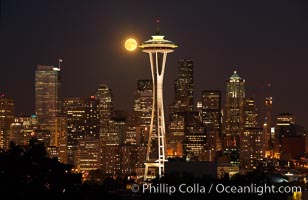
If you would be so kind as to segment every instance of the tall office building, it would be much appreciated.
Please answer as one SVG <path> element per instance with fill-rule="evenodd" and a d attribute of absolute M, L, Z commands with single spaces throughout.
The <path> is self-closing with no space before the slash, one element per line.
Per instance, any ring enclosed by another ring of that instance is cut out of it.
<path fill-rule="evenodd" d="M 294 115 L 290 113 L 280 113 L 276 118 L 275 136 L 274 157 L 284 161 L 301 160 L 307 154 L 308 150 L 308 140 L 307 133 L 304 127 L 300 125 L 296 124 L 296 119 Z"/>
<path fill-rule="evenodd" d="M 264 114 L 263 129 L 265 137 L 265 148 L 267 151 L 269 156 L 270 154 L 271 156 L 274 146 L 275 136 L 276 135 L 272 134 L 273 125 L 272 114 L 272 105 L 273 101 L 272 97 L 266 97 L 264 103 Z"/>
<path fill-rule="evenodd" d="M 175 93 L 174 110 L 176 112 L 194 111 L 194 81 L 193 70 L 194 64 L 192 60 L 190 59 L 180 59 L 178 62 L 178 77 L 174 84 Z"/>
<path fill-rule="evenodd" d="M 208 155 L 207 150 L 207 137 L 206 128 L 203 124 L 199 117 L 199 113 L 195 112 L 185 112 L 184 115 L 184 130 L 185 136 L 183 142 L 183 155 L 186 159 L 187 160 L 200 161 L 204 161 L 208 160 L 207 156 L 205 155 Z"/>
<path fill-rule="evenodd" d="M 235 70 L 234 73 L 226 82 L 226 90 L 225 113 L 225 131 L 224 140 L 223 144 L 226 151 L 225 153 L 229 154 L 231 158 L 231 163 L 235 165 L 239 164 L 240 137 L 243 132 L 244 124 L 244 116 L 245 84 L 245 80 L 238 75 Z"/>
<path fill-rule="evenodd" d="M 171 114 L 170 119 L 169 128 L 169 132 L 166 138 L 167 140 L 167 154 L 169 158 L 183 157 L 183 141 L 185 138 L 185 115 L 186 115 L 193 112 L 175 112 Z"/>
<path fill-rule="evenodd" d="M 274 149 L 274 154 L 279 157 L 283 152 L 282 146 L 282 142 L 283 138 L 289 137 L 293 137 L 298 135 L 295 124 L 295 117 L 293 114 L 289 113 L 280 113 L 276 118 L 275 134 Z"/>
<path fill-rule="evenodd" d="M 216 90 L 206 90 L 202 92 L 202 121 L 205 126 L 206 124 L 208 137 L 207 138 L 207 145 L 209 156 L 209 161 L 213 161 L 216 151 L 221 151 L 222 149 L 222 124 L 221 97 L 221 92 Z"/>
<path fill-rule="evenodd" d="M 50 146 L 53 146 L 58 147 L 59 145 L 59 141 L 63 138 L 67 137 L 67 116 L 65 115 L 58 115 L 51 118 L 53 122 L 54 126 L 51 127 L 51 132 L 50 137 L 51 135 L 50 142 Z"/>
<path fill-rule="evenodd" d="M 241 140 L 240 159 L 240 172 L 243 173 L 256 169 L 260 163 L 262 163 L 264 156 L 265 151 L 264 150 L 264 137 L 263 130 L 262 128 L 254 127 L 248 127 L 246 128 L 245 128 L 242 134 Z"/>
<path fill-rule="evenodd" d="M 102 84 L 97 88 L 95 95 L 95 98 L 99 100 L 100 105 L 99 106 L 100 110 L 100 114 L 103 119 L 110 119 L 113 115 L 113 97 L 111 89 L 106 85 Z"/>
<path fill-rule="evenodd" d="M 101 169 L 101 157 L 102 150 L 101 152 L 100 131 L 100 108 L 99 110 L 100 101 L 93 96 L 85 100 L 84 115 L 84 134 L 82 139 L 78 141 L 77 156 L 77 168 L 82 172 L 84 172 L 92 170 Z"/>
<path fill-rule="evenodd" d="M 101 120 L 100 111 L 100 100 L 96 99 L 95 96 L 91 96 L 90 98 L 85 101 L 85 116 L 84 120 L 85 124 L 85 134 L 86 136 L 90 136 L 98 139 L 99 141 L 100 137 L 100 118 Z"/>
<path fill-rule="evenodd" d="M 126 144 L 124 145 L 120 145 L 120 156 L 121 160 L 120 165 L 121 174 L 130 175 L 131 175 L 136 172 L 137 153 L 137 150 L 136 145 Z"/>
<path fill-rule="evenodd" d="M 126 119 L 123 117 L 113 117 L 109 122 L 108 132 L 105 140 L 107 145 L 117 145 L 124 144 L 125 140 L 126 126 Z"/>
<path fill-rule="evenodd" d="M 152 80 L 137 80 L 137 91 L 134 104 L 134 111 L 137 121 L 140 125 L 140 126 L 149 128 L 151 121 L 152 108 L 153 94 L 153 87 Z"/>
<path fill-rule="evenodd" d="M 167 136 L 167 153 L 169 158 L 176 157 L 183 157 L 183 148 L 182 143 L 185 137 L 184 135 L 185 129 L 184 131 L 185 121 L 184 117 L 186 114 L 186 112 L 190 112 L 191 114 L 194 109 L 194 81 L 193 70 L 194 64 L 192 59 L 185 58 L 178 60 L 178 77 L 174 83 L 174 100 L 173 104 L 169 108 L 169 117 L 170 121 L 169 126 L 169 132 Z"/>
<path fill-rule="evenodd" d="M 274 124 L 273 123 L 272 115 L 273 99 L 271 95 L 270 97 L 269 90 L 271 88 L 271 84 L 269 82 L 265 87 L 265 97 L 263 111 L 263 126 L 265 138 L 265 145 L 266 150 L 271 151 L 273 150 L 274 144 L 274 135 L 273 135 L 271 130 L 272 130 Z"/>
<path fill-rule="evenodd" d="M 241 140 L 240 157 L 240 169 L 241 173 L 245 173 L 252 170 L 257 168 L 257 167 L 263 160 L 265 153 L 265 139 L 262 127 L 261 129 L 258 124 L 258 110 L 254 98 L 246 98 L 244 108 L 244 130 L 240 136 Z"/>
<path fill-rule="evenodd" d="M 4 149 L 8 147 L 9 142 L 9 138 L 10 126 L 14 121 L 15 103 L 15 101 L 11 98 L 4 96 L 6 95 L 1 95 L 0 98 L 0 149 Z"/>
<path fill-rule="evenodd" d="M 92 136 L 85 136 L 84 140 L 80 141 L 78 144 L 77 163 L 77 169 L 81 172 L 87 172 L 93 170 L 100 169 L 101 167 L 100 162 L 101 158 L 101 154 L 100 141 L 96 138 Z"/>
<path fill-rule="evenodd" d="M 42 129 L 50 129 L 51 123 L 51 118 L 59 114 L 60 112 L 60 69 L 54 66 L 50 66 L 38 65 L 35 75 L 35 111 Z"/>
<path fill-rule="evenodd" d="M 132 113 L 129 113 L 126 121 L 125 141 L 123 142 L 126 144 L 135 145 L 140 144 L 140 138 L 138 138 L 138 144 L 137 141 L 137 130 L 139 126 L 135 115 L 134 112 L 130 112 Z"/>
<path fill-rule="evenodd" d="M 109 120 L 113 117 L 113 97 L 111 89 L 106 85 L 102 84 L 97 88 L 95 95 L 95 99 L 99 100 L 99 105 L 100 125 L 100 135 L 101 139 L 103 139 L 108 131 L 108 124 Z"/>
<path fill-rule="evenodd" d="M 150 129 L 152 116 L 153 90 L 153 80 L 143 79 L 145 80 L 137 80 L 137 90 L 135 94 L 134 106 L 133 111 L 129 116 L 126 125 L 126 145 L 121 146 L 121 150 L 122 154 L 121 159 L 122 160 L 121 169 L 122 172 L 128 171 L 130 170 L 134 172 L 141 171 L 143 177 L 144 167 L 144 162 L 146 159 L 146 155 L 148 140 Z M 157 131 L 156 130 L 156 124 L 153 124 L 153 132 Z M 127 155 L 123 155 L 123 153 L 128 153 Z M 127 159 L 127 156 L 130 156 L 130 159 Z M 131 152 L 125 152 L 129 150 Z"/>
<path fill-rule="evenodd" d="M 30 138 L 33 137 L 37 128 L 37 117 L 34 115 L 30 115 L 32 116 L 22 116 L 15 118 L 13 123 L 11 123 L 10 128 L 10 137 L 9 141 L 13 141 L 15 144 L 20 145 L 28 145 L 29 143 Z"/>
<path fill-rule="evenodd" d="M 105 139 L 103 140 L 105 141 L 102 146 L 102 154 L 101 163 L 103 172 L 107 174 L 119 174 L 121 170 L 120 165 L 121 167 L 121 147 L 124 143 L 125 141 L 125 137 L 126 127 L 125 118 L 115 116 L 114 118 L 109 121 L 108 131 Z"/>
<path fill-rule="evenodd" d="M 256 106 L 255 100 L 252 98 L 247 98 L 245 99 L 244 112 L 244 119 L 245 117 L 244 124 L 244 128 L 254 127 L 258 127 L 258 110 Z"/>
<path fill-rule="evenodd" d="M 153 92 L 153 84 L 152 80 L 137 80 L 137 90 L 134 102 L 134 116 L 138 127 L 137 128 L 140 134 L 138 138 L 140 140 L 136 142 L 139 144 L 146 145 L 147 145 L 149 132 L 150 128 L 152 112 Z M 155 132 L 156 128 L 156 124 L 153 124 L 153 131 Z"/>
<path fill-rule="evenodd" d="M 78 143 L 84 139 L 85 133 L 85 102 L 83 99 L 79 98 L 65 98 L 63 101 L 62 110 L 63 108 L 63 113 L 65 113 L 67 117 L 67 158 L 67 162 L 72 165 L 76 166 L 77 164 L 77 151 Z"/>
<path fill-rule="evenodd" d="M 51 128 L 50 137 L 50 144 L 49 146 L 54 148 L 56 150 L 58 159 L 61 162 L 66 164 L 68 160 L 67 149 L 67 116 L 62 114 L 63 115 L 59 115 L 52 117 L 53 125 Z"/>
<path fill-rule="evenodd" d="M 29 137 L 28 139 L 26 136 L 24 133 L 22 122 L 21 124 L 18 119 L 14 119 L 16 120 L 11 124 L 10 128 L 9 141 L 11 141 L 18 145 L 26 145 L 28 140 L 31 138 Z"/>

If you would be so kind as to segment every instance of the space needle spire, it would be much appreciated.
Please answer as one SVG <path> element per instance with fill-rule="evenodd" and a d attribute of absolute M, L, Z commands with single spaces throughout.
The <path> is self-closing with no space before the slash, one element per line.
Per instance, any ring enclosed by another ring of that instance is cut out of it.
<path fill-rule="evenodd" d="M 160 27 L 159 26 L 160 20 L 158 18 L 156 21 L 157 28 L 156 26 L 156 35 L 160 35 L 160 30 L 159 29 Z"/>
<path fill-rule="evenodd" d="M 161 178 L 164 174 L 165 167 L 165 163 L 167 160 L 166 153 L 165 122 L 164 118 L 163 95 L 163 81 L 165 69 L 167 54 L 173 52 L 178 46 L 172 42 L 163 38 L 166 36 L 160 35 L 159 30 L 159 20 L 157 20 L 157 31 L 156 35 L 153 35 L 151 39 L 145 41 L 139 46 L 143 52 L 148 53 L 149 57 L 152 76 L 153 88 L 153 94 L 152 111 L 150 127 L 147 149 L 146 160 L 145 162 L 144 181 L 153 179 L 157 177 Z M 150 168 L 155 168 L 155 177 L 148 174 Z"/>

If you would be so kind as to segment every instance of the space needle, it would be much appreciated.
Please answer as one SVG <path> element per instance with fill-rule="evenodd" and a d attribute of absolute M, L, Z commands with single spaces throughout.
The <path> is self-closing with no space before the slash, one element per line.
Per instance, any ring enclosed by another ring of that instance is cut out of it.
<path fill-rule="evenodd" d="M 144 181 L 156 178 L 149 174 L 149 168 L 155 168 L 155 173 L 156 175 L 158 170 L 158 177 L 161 178 L 164 174 L 164 167 L 167 160 L 166 153 L 165 123 L 164 117 L 163 96 L 163 81 L 166 62 L 167 54 L 173 52 L 178 46 L 172 42 L 163 38 L 166 37 L 159 33 L 159 20 L 157 20 L 157 31 L 156 35 L 152 35 L 152 39 L 145 41 L 139 46 L 142 50 L 144 52 L 149 54 L 150 65 L 151 69 L 153 86 L 153 94 L 152 111 L 150 127 L 148 141 L 146 158 L 145 162 Z"/>

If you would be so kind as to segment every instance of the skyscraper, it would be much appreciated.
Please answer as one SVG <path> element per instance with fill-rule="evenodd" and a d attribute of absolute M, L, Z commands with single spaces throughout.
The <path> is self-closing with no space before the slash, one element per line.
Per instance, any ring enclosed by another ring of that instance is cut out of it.
<path fill-rule="evenodd" d="M 101 151 L 99 139 L 98 141 L 97 138 L 90 136 L 85 136 L 84 140 L 80 141 L 78 144 L 77 163 L 77 169 L 81 172 L 88 172 L 92 170 L 100 169 L 101 167 L 100 161 L 101 159 Z"/>
<path fill-rule="evenodd" d="M 235 70 L 234 73 L 226 82 L 226 91 L 225 114 L 225 125 L 224 148 L 226 153 L 230 155 L 232 164 L 239 165 L 239 155 L 240 141 L 240 137 L 243 132 L 244 124 L 244 116 L 245 84 L 245 80 L 238 75 Z"/>
<path fill-rule="evenodd" d="M 100 137 L 104 138 L 107 132 L 109 119 L 110 120 L 112 118 L 113 114 L 113 97 L 111 89 L 106 85 L 102 84 L 97 88 L 95 95 L 95 98 L 99 100 L 99 104 L 100 124 Z"/>
<path fill-rule="evenodd" d="M 255 100 L 252 98 L 246 98 L 244 106 L 244 130 L 241 134 L 240 139 L 241 137 L 240 152 L 240 169 L 241 173 L 245 173 L 254 169 L 262 162 L 264 157 L 265 151 L 265 138 L 263 132 L 263 128 L 260 128 L 258 124 L 258 111 Z"/>
<path fill-rule="evenodd" d="M 178 61 L 178 76 L 174 84 L 174 100 L 173 104 L 169 108 L 169 115 L 170 121 L 169 128 L 169 132 L 167 136 L 168 152 L 168 157 L 183 157 L 183 148 L 182 143 L 184 139 L 185 115 L 187 115 L 187 112 L 191 112 L 191 115 L 194 108 L 194 81 L 193 70 L 194 64 L 192 59 L 187 58 L 183 58 Z"/>
<path fill-rule="evenodd" d="M 97 169 L 101 169 L 101 153 L 100 130 L 100 119 L 99 104 L 99 100 L 94 97 L 96 96 L 89 96 L 91 97 L 85 100 L 84 124 L 84 138 L 78 141 L 77 156 L 77 162 L 78 170 L 83 171 L 88 171 Z"/>
<path fill-rule="evenodd" d="M 247 98 L 245 99 L 244 110 L 244 118 L 245 118 L 244 122 L 244 126 L 245 128 L 254 127 L 258 127 L 258 110 L 256 106 L 256 102 L 255 102 L 254 98 Z"/>
<path fill-rule="evenodd" d="M 127 120 L 126 127 L 126 144 L 121 147 L 122 156 L 121 157 L 122 162 L 121 166 L 121 170 L 125 172 L 126 171 L 133 170 L 134 172 L 138 171 L 141 172 L 138 178 L 142 178 L 144 173 L 144 162 L 146 158 L 146 154 L 149 134 L 151 122 L 152 113 L 153 91 L 153 84 L 152 80 L 137 80 L 137 90 L 135 94 L 134 106 L 133 111 L 129 116 Z M 155 125 L 154 123 L 153 131 L 155 132 Z M 128 153 L 128 155 L 123 155 L 123 153 Z M 130 157 L 128 160 L 128 156 Z"/>
<path fill-rule="evenodd" d="M 207 152 L 207 139 L 206 128 L 203 124 L 201 120 L 200 121 L 199 113 L 195 112 L 184 112 L 184 130 L 183 151 L 183 156 L 187 159 L 185 160 L 204 161 L 209 159 L 206 159 Z"/>
<path fill-rule="evenodd" d="M 121 146 L 124 144 L 126 127 L 125 120 L 125 118 L 117 116 L 116 116 L 110 120 L 108 124 L 108 131 L 106 137 L 102 146 L 102 157 L 101 161 L 102 165 L 102 169 L 104 173 L 109 174 L 115 175 L 120 173 L 121 169 L 121 156 L 120 158 L 121 152 Z"/>
<path fill-rule="evenodd" d="M 222 122 L 221 99 L 221 92 L 216 90 L 206 90 L 202 92 L 202 121 L 205 126 L 206 124 L 208 137 L 207 138 L 207 146 L 209 155 L 209 159 L 211 162 L 214 158 L 216 151 L 221 151 L 222 149 L 222 129 L 221 124 L 222 126 L 221 120 Z"/>
<path fill-rule="evenodd" d="M 174 84 L 175 86 L 175 99 L 173 107 L 175 112 L 193 111 L 194 109 L 194 81 L 193 70 L 194 64 L 192 60 L 193 59 L 188 59 L 184 58 L 186 59 L 180 59 L 178 62 L 178 77 Z"/>
<path fill-rule="evenodd" d="M 252 170 L 257 168 L 260 163 L 262 163 L 264 156 L 264 139 L 263 130 L 262 128 L 254 127 L 248 127 L 244 129 L 241 138 L 240 161 L 240 171 L 241 173 L 245 173 L 248 171 L 252 171 Z"/>
<path fill-rule="evenodd" d="M 58 115 L 54 117 L 52 117 L 53 125 L 51 128 L 50 141 L 50 142 L 49 146 L 53 147 L 57 152 L 57 156 L 59 161 L 66 164 L 68 160 L 67 149 L 67 116 L 65 115 Z"/>
<path fill-rule="evenodd" d="M 153 87 L 153 94 L 152 113 L 150 129 L 145 166 L 144 180 L 148 180 L 148 169 L 152 167 L 158 169 L 158 178 L 162 177 L 164 174 L 164 163 L 166 160 L 166 156 L 165 152 L 166 148 L 165 133 L 164 106 L 163 108 L 163 81 L 167 54 L 173 52 L 177 46 L 170 41 L 164 39 L 165 36 L 159 34 L 159 30 L 156 35 L 152 36 L 152 39 L 146 41 L 141 44 L 142 51 L 149 54 L 152 75 Z M 155 134 L 153 131 L 154 123 L 157 124 Z M 157 154 L 155 151 L 158 147 Z"/>
<path fill-rule="evenodd" d="M 38 65 L 35 75 L 35 111 L 42 129 L 49 129 L 52 125 L 51 118 L 55 116 L 60 113 L 60 96 L 59 98 L 60 92 L 60 68 L 55 67 L 51 66 Z"/>
<path fill-rule="evenodd" d="M 184 118 L 187 114 L 187 112 L 192 112 L 194 109 L 194 76 L 193 72 L 194 64 L 192 59 L 188 58 L 183 58 L 178 60 L 178 76 L 174 83 L 174 99 L 173 103 L 169 107 L 169 117 L 170 121 L 169 126 L 169 132 L 167 136 L 167 141 L 168 147 L 167 149 L 168 157 L 172 158 L 173 157 L 183 157 L 183 148 L 182 143 L 184 139 L 184 134 L 185 120 Z"/>
<path fill-rule="evenodd" d="M 137 144 L 143 145 L 147 145 L 151 121 L 152 112 L 153 92 L 153 84 L 152 80 L 137 80 L 137 90 L 134 102 L 134 118 L 136 122 L 136 130 L 138 130 L 138 138 Z M 153 128 L 154 133 L 156 129 L 155 126 L 156 126 L 154 123 Z"/>
<path fill-rule="evenodd" d="M 268 96 L 265 97 L 264 106 L 264 122 L 263 126 L 265 138 L 265 145 L 266 150 L 270 150 L 269 151 L 273 150 L 274 144 L 274 135 L 271 134 L 271 129 L 273 125 L 272 118 L 272 107 L 273 101 L 272 97 Z"/>
<path fill-rule="evenodd" d="M 85 134 L 86 136 L 90 136 L 97 139 L 98 141 L 100 138 L 100 118 L 101 120 L 100 111 L 100 101 L 93 96 L 90 97 L 90 98 L 85 101 L 85 116 L 84 120 L 85 124 Z"/>
<path fill-rule="evenodd" d="M 295 124 L 295 117 L 293 114 L 289 113 L 281 113 L 276 117 L 275 136 L 274 147 L 274 151 L 275 157 L 279 157 L 283 153 L 282 144 L 282 139 L 287 137 L 291 137 L 299 135 L 297 132 Z"/>
<path fill-rule="evenodd" d="M 185 117 L 188 113 L 192 114 L 192 112 L 174 112 L 168 114 L 172 115 L 170 117 L 169 132 L 166 139 L 167 139 L 167 149 L 168 157 L 171 158 L 179 157 L 183 157 L 183 141 L 185 138 Z"/>
<path fill-rule="evenodd" d="M 0 149 L 7 148 L 7 147 L 9 143 L 9 138 L 10 126 L 14 121 L 15 101 L 11 98 L 4 96 L 6 95 L 1 95 L 0 98 Z"/>
<path fill-rule="evenodd" d="M 32 116 L 22 116 L 15 118 L 13 123 L 11 124 L 10 129 L 10 137 L 9 141 L 13 141 L 15 144 L 20 145 L 28 145 L 30 138 L 34 136 L 35 129 L 37 129 L 37 117 L 34 115 L 30 115 Z"/>
<path fill-rule="evenodd" d="M 84 139 L 85 133 L 85 102 L 83 99 L 79 98 L 65 98 L 63 102 L 63 112 L 66 114 L 67 118 L 67 145 L 68 163 L 73 165 L 76 166 L 77 164 L 77 153 L 78 143 Z"/>
<path fill-rule="evenodd" d="M 145 128 L 149 128 L 149 127 L 151 123 L 152 105 L 153 99 L 153 85 L 152 80 L 137 80 L 137 93 L 135 99 L 134 106 L 134 110 L 137 120 L 141 127 Z"/>

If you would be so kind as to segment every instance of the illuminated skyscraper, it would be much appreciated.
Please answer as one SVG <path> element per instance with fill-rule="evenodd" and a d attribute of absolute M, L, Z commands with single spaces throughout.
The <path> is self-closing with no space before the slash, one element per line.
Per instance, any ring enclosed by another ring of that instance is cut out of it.
<path fill-rule="evenodd" d="M 243 132 L 244 124 L 244 116 L 245 84 L 245 80 L 238 75 L 235 70 L 234 73 L 227 81 L 225 109 L 225 129 L 224 148 L 229 155 L 231 156 L 231 160 L 232 164 L 238 165 L 239 163 L 240 136 Z"/>
<path fill-rule="evenodd" d="M 193 69 L 194 65 L 192 60 L 190 59 L 180 59 L 178 62 L 178 77 L 174 84 L 175 86 L 175 99 L 173 107 L 174 105 L 175 112 L 193 111 L 194 105 L 194 101 L 193 103 L 194 97 L 194 82 Z"/>
<path fill-rule="evenodd" d="M 283 160 L 298 159 L 303 157 L 308 153 L 307 147 L 308 141 L 307 132 L 304 127 L 296 123 L 296 118 L 293 114 L 289 113 L 280 113 L 276 118 L 275 134 L 274 151 L 274 157 Z"/>
<path fill-rule="evenodd" d="M 254 169 L 262 162 L 264 157 L 265 151 L 265 138 L 263 133 L 263 129 L 259 127 L 258 122 L 258 112 L 256 104 L 254 98 L 246 98 L 244 108 L 244 130 L 241 134 L 240 139 L 241 137 L 240 150 L 240 169 L 241 173 L 245 173 Z"/>
<path fill-rule="evenodd" d="M 258 115 L 257 110 L 258 112 L 255 101 L 253 98 L 246 98 L 245 100 L 244 111 L 244 115 L 245 119 L 244 122 L 244 126 L 245 128 L 252 127 L 258 127 Z"/>
<path fill-rule="evenodd" d="M 152 112 L 153 92 L 153 85 L 152 80 L 137 80 L 137 92 L 135 97 L 134 106 L 134 115 L 136 123 L 136 131 L 138 131 L 138 138 L 137 144 L 144 145 L 146 145 L 148 141 L 149 132 L 150 128 Z M 156 128 L 154 123 L 153 131 L 155 132 Z"/>
<path fill-rule="evenodd" d="M 251 171 L 257 167 L 260 163 L 262 163 L 264 156 L 264 137 L 263 130 L 262 128 L 254 127 L 248 127 L 244 129 L 241 138 L 240 161 L 240 169 L 241 173 L 246 173 L 247 171 Z"/>
<path fill-rule="evenodd" d="M 152 106 L 153 98 L 153 87 L 152 80 L 137 80 L 137 92 L 134 105 L 134 110 L 137 120 L 140 125 L 141 126 L 145 128 L 149 128 L 151 121 Z"/>
<path fill-rule="evenodd" d="M 78 144 L 77 163 L 77 168 L 80 172 L 84 172 L 99 169 L 101 168 L 100 162 L 101 158 L 101 151 L 99 139 L 98 141 L 97 138 L 90 136 L 85 136 L 84 140 L 80 141 Z"/>
<path fill-rule="evenodd" d="M 271 134 L 271 130 L 273 125 L 272 118 L 273 102 L 273 98 L 267 94 L 266 95 L 264 103 L 264 121 L 263 128 L 265 136 L 265 146 L 266 150 L 273 150 L 274 144 L 275 136 Z M 267 88 L 271 87 L 271 85 L 269 84 L 267 84 Z"/>
<path fill-rule="evenodd" d="M 171 113 L 170 111 L 169 115 L 170 114 L 169 132 L 167 136 L 167 152 L 168 158 L 183 157 L 183 141 L 185 138 L 185 115 L 190 114 L 192 114 L 192 112 L 175 112 Z"/>
<path fill-rule="evenodd" d="M 200 119 L 199 114 L 198 112 L 184 112 L 184 130 L 183 151 L 183 156 L 187 159 L 185 160 L 200 161 L 204 161 L 209 160 L 205 157 L 208 157 L 207 150 L 207 138 L 206 127 L 205 127 Z"/>
<path fill-rule="evenodd" d="M 194 88 L 193 69 L 194 65 L 192 59 L 180 59 L 178 62 L 178 77 L 174 83 L 174 93 L 175 95 L 173 104 L 169 108 L 170 121 L 169 128 L 169 132 L 167 136 L 167 141 L 168 147 L 167 149 L 168 157 L 172 158 L 173 157 L 183 157 L 183 148 L 182 143 L 184 139 L 184 133 L 185 121 L 184 117 L 188 112 L 193 115 L 194 105 L 193 101 L 194 99 Z"/>
<path fill-rule="evenodd" d="M 296 136 L 298 135 L 295 124 L 295 117 L 293 114 L 289 113 L 281 113 L 276 117 L 275 136 L 274 153 L 279 155 L 283 153 L 282 144 L 282 140 L 283 138 Z"/>
<path fill-rule="evenodd" d="M 109 174 L 115 175 L 120 173 L 121 169 L 120 167 L 121 165 L 121 145 L 124 145 L 126 127 L 125 120 L 125 118 L 115 116 L 114 118 L 109 121 L 108 131 L 106 137 L 102 146 L 102 157 L 101 161 L 102 165 L 102 169 L 104 173 Z"/>
<path fill-rule="evenodd" d="M 59 161 L 66 164 L 68 160 L 67 157 L 68 157 L 67 152 L 67 116 L 65 115 L 58 115 L 54 117 L 52 117 L 53 125 L 51 128 L 50 141 L 50 142 L 49 146 L 53 147 L 57 152 L 57 156 Z"/>
<path fill-rule="evenodd" d="M 35 75 L 35 111 L 42 129 L 50 129 L 52 123 L 51 118 L 59 114 L 60 112 L 60 96 L 59 98 L 60 92 L 60 68 L 49 66 L 38 65 Z"/>
<path fill-rule="evenodd" d="M 100 101 L 93 96 L 90 97 L 90 98 L 85 101 L 85 119 L 84 117 L 85 123 L 85 134 L 86 136 L 90 136 L 94 138 L 100 139 L 100 119 L 101 119 L 100 115 L 100 111 L 99 104 L 100 106 Z"/>
<path fill-rule="evenodd" d="M 85 102 L 83 99 L 79 98 L 65 98 L 63 102 L 63 112 L 66 114 L 67 118 L 67 145 L 68 163 L 75 166 L 77 165 L 77 151 L 78 143 L 84 139 L 85 133 Z"/>
<path fill-rule="evenodd" d="M 98 101 L 99 99 L 99 105 L 100 125 L 100 137 L 103 138 L 104 138 L 108 130 L 108 123 L 111 118 L 112 118 L 113 114 L 113 97 L 111 89 L 106 85 L 102 84 L 97 88 L 95 95 L 95 97 Z"/>
<path fill-rule="evenodd" d="M 149 54 L 152 75 L 153 87 L 153 93 L 152 114 L 150 128 L 145 166 L 144 180 L 148 180 L 148 168 L 158 168 L 158 177 L 162 177 L 164 174 L 164 163 L 166 160 L 165 148 L 166 150 L 165 131 L 164 109 L 163 104 L 163 80 L 166 62 L 167 54 L 173 52 L 177 46 L 170 41 L 164 39 L 165 36 L 159 34 L 159 30 L 156 35 L 152 36 L 152 39 L 146 41 L 141 44 L 140 47 L 142 51 Z M 153 131 L 154 123 L 156 124 L 156 132 Z M 154 150 L 158 148 L 158 151 Z"/>
<path fill-rule="evenodd" d="M 0 149 L 7 148 L 7 147 L 9 143 L 9 139 L 10 125 L 14 122 L 14 118 L 15 102 L 12 98 L 5 97 L 5 95 L 1 95 L 0 98 Z"/>
<path fill-rule="evenodd" d="M 222 149 L 222 143 L 221 145 L 222 137 L 221 122 L 222 118 L 221 103 L 221 92 L 216 90 L 206 90 L 202 92 L 202 122 L 206 125 L 207 129 L 208 136 L 207 141 L 207 145 L 209 157 L 209 159 L 211 162 L 214 158 L 216 151 L 221 151 Z"/>
<path fill-rule="evenodd" d="M 10 129 L 10 137 L 9 141 L 13 141 L 16 145 L 28 145 L 30 138 L 33 137 L 35 129 L 37 129 L 37 119 L 35 115 L 30 115 L 32 116 L 21 116 L 17 118 L 15 118 L 13 123 L 11 124 Z"/>
<path fill-rule="evenodd" d="M 16 120 L 11 124 L 10 129 L 10 134 L 9 141 L 11 141 L 18 145 L 25 145 L 27 144 L 25 140 L 25 138 L 28 140 L 31 138 L 29 137 L 30 138 L 25 137 L 24 130 L 23 127 L 22 123 L 20 123 L 18 119 L 14 119 Z"/>

